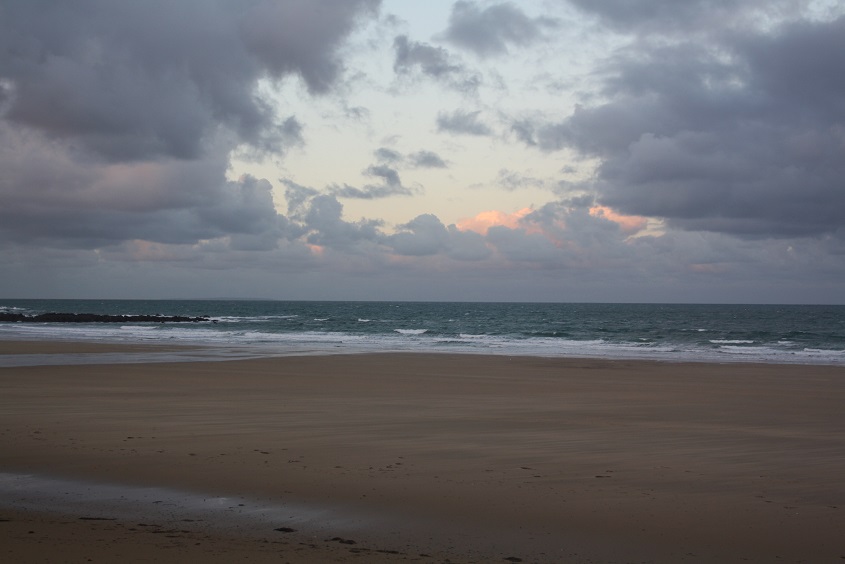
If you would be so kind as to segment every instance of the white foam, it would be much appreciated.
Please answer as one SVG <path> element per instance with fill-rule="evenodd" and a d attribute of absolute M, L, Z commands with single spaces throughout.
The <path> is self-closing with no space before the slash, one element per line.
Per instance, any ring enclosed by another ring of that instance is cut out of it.
<path fill-rule="evenodd" d="M 265 316 L 218 316 L 209 318 L 214 322 L 232 323 L 257 322 L 265 322 L 283 319 L 283 320 L 292 319 L 299 317 L 298 315 L 267 315 Z"/>
<path fill-rule="evenodd" d="M 801 352 L 805 354 L 812 355 L 817 355 L 826 357 L 839 358 L 845 358 L 845 350 L 818 349 L 812 348 L 804 348 Z"/>
<path fill-rule="evenodd" d="M 745 346 L 723 345 L 719 349 L 731 354 L 752 355 L 761 358 L 770 358 L 779 354 L 779 351 L 770 347 L 761 346 L 751 347 Z"/>
<path fill-rule="evenodd" d="M 742 339 L 715 339 L 708 341 L 713 347 L 697 343 L 638 341 L 614 342 L 601 339 L 581 340 L 556 337 L 527 337 L 520 335 L 497 335 L 466 333 L 443 335 L 418 328 L 389 329 L 390 332 L 352 333 L 337 331 L 291 331 L 271 332 L 264 329 L 272 326 L 200 323 L 182 324 L 86 324 L 15 323 L 0 325 L 0 338 L 40 340 L 87 340 L 128 343 L 164 343 L 249 349 L 254 356 L 268 356 L 398 351 L 409 352 L 441 351 L 448 347 L 449 352 L 507 354 L 552 357 L 632 358 L 677 361 L 738 362 L 771 362 L 825 364 L 845 364 L 845 351 L 801 347 L 790 341 L 773 342 L 769 345 Z M 31 363 L 35 359 L 23 359 Z"/>

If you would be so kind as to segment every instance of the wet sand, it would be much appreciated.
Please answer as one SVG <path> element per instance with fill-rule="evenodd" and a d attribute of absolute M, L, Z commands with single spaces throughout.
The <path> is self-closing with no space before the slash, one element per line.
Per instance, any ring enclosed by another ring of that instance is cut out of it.
<path fill-rule="evenodd" d="M 8 479 L 4 490 L 0 479 L 0 560 L 19 562 L 92 561 L 417 562 L 835 562 L 845 556 L 845 367 L 787 365 L 671 363 L 401 353 L 147 364 L 0 367 L 0 470 Z M 99 483 L 127 487 L 125 499 L 108 506 L 75 498 L 70 488 L 91 488 L 93 498 Z M 17 476 L 65 479 L 67 484 L 36 496 L 14 487 Z M 173 498 L 143 502 L 132 497 L 139 487 L 169 488 Z M 65 352 L 54 344 L 29 344 L 27 354 Z M 189 508 L 185 495 L 209 500 L 202 508 Z M 0 353 L 18 351 L 16 342 L 0 343 Z M 262 517 L 255 522 L 242 518 L 249 510 Z M 155 501 L 168 505 L 167 513 L 156 513 Z"/>

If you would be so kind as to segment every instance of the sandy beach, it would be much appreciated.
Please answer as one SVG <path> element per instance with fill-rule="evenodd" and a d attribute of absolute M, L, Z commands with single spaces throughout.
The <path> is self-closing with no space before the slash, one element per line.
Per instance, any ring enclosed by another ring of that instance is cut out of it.
<path fill-rule="evenodd" d="M 401 353 L 269 358 L 237 361 L 0 367 L 0 560 L 11 562 L 403 562 L 836 562 L 845 557 L 845 368 L 828 366 L 679 363 Z M 74 344 L 2 342 L 0 354 L 60 354 L 81 349 Z M 122 345 L 88 345 L 85 352 L 120 352 Z M 98 488 L 108 486 L 125 492 L 104 502 Z"/>

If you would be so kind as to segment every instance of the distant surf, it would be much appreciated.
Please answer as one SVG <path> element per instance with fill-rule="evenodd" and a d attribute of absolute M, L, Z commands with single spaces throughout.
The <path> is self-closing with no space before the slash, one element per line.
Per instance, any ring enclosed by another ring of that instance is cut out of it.
<path fill-rule="evenodd" d="M 512 355 L 647 359 L 670 361 L 759 362 L 845 365 L 845 306 L 755 305 L 487 303 L 455 302 L 310 302 L 211 300 L 0 300 L 0 314 L 33 316 L 55 311 L 112 316 L 171 316 L 175 318 L 209 319 L 188 324 L 145 322 L 130 319 L 119 323 L 67 323 L 49 322 L 0 324 L 0 339 L 57 339 L 243 347 L 266 354 L 283 354 L 396 351 L 474 353 Z"/>

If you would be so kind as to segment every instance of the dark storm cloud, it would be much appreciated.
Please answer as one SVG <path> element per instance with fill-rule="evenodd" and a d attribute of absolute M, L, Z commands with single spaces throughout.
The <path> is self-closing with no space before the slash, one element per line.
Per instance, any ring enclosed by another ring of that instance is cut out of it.
<path fill-rule="evenodd" d="M 395 59 L 393 68 L 398 75 L 407 75 L 417 71 L 450 87 L 462 92 L 471 93 L 477 90 L 481 82 L 480 76 L 454 60 L 446 49 L 421 42 L 411 41 L 406 35 L 399 35 L 394 40 Z"/>
<path fill-rule="evenodd" d="M 111 164 L 105 167 L 94 167 L 70 161 L 47 145 L 33 144 L 19 146 L 28 159 L 2 159 L 4 174 L 0 176 L 0 239 L 19 243 L 72 248 L 95 248 L 134 239 L 176 244 L 184 244 L 233 234 L 276 233 L 285 220 L 275 212 L 269 182 L 247 176 L 233 182 L 223 179 L 225 161 L 215 155 L 199 160 L 184 162 Z M 17 145 L 0 132 L 0 142 L 6 147 Z"/>
<path fill-rule="evenodd" d="M 443 35 L 446 40 L 458 47 L 469 50 L 479 56 L 484 57 L 507 53 L 509 44 L 520 46 L 530 45 L 542 39 L 546 30 L 555 29 L 559 25 L 555 19 L 544 17 L 531 18 L 510 2 L 495 4 L 482 9 L 473 1 L 459 1 L 454 4 L 448 27 Z"/>
<path fill-rule="evenodd" d="M 221 124 L 236 132 L 242 141 L 271 150 L 280 150 L 279 124 L 269 104 L 255 95 L 255 82 L 264 75 L 300 74 L 314 93 L 326 90 L 341 68 L 334 51 L 360 11 L 374 8 L 378 2 L 327 0 L 316 2 L 293 0 L 282 2 L 257 1 L 241 4 L 187 0 L 177 3 L 160 1 L 141 2 L 84 0 L 72 4 L 48 2 L 6 2 L 0 20 L 0 76 L 11 85 L 13 96 L 5 117 L 10 121 L 80 143 L 100 155 L 114 161 L 162 156 L 196 158 L 207 135 Z"/>
<path fill-rule="evenodd" d="M 438 131 L 456 134 L 463 134 L 477 136 L 488 136 L 493 134 L 492 129 L 486 124 L 479 119 L 480 111 L 471 111 L 457 110 L 451 113 L 439 112 L 436 123 Z"/>
<path fill-rule="evenodd" d="M 360 18 L 373 15 L 379 0 L 251 0 L 243 3 L 209 0 L 160 1 L 81 0 L 73 3 L 11 0 L 0 3 L 0 177 L 0 238 L 22 244 L 90 248 L 137 239 L 165 243 L 190 244 L 201 240 L 233 236 L 246 246 L 265 247 L 275 238 L 284 237 L 291 226 L 275 209 L 269 182 L 246 176 L 237 181 L 226 180 L 231 152 L 236 148 L 241 156 L 281 153 L 289 147 L 303 144 L 302 125 L 295 116 L 281 117 L 259 89 L 259 80 L 300 76 L 311 93 L 326 93 L 344 67 L 337 51 Z"/>
<path fill-rule="evenodd" d="M 592 188 L 598 192 L 600 202 L 626 213 L 666 218 L 670 225 L 691 230 L 708 230 L 748 236 L 802 236 L 841 232 L 845 224 L 842 212 L 845 207 L 845 161 L 842 157 L 845 134 L 845 17 L 829 22 L 796 22 L 769 31 L 726 34 L 718 44 L 694 45 L 684 42 L 626 49 L 609 63 L 605 86 L 606 104 L 577 108 L 571 116 L 558 124 L 516 124 L 519 137 L 548 151 L 568 147 L 601 160 Z"/>
<path fill-rule="evenodd" d="M 356 19 L 365 11 L 374 16 L 381 0 L 289 0 L 282 2 L 265 0 L 252 5 L 242 19 L 241 29 L 246 45 L 275 76 L 279 77 L 292 73 L 300 73 L 311 92 L 318 93 L 327 91 L 339 74 L 343 65 L 335 53 L 341 41 L 351 30 Z"/>

